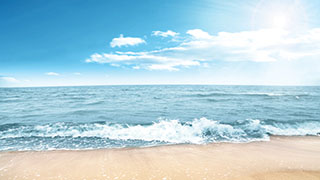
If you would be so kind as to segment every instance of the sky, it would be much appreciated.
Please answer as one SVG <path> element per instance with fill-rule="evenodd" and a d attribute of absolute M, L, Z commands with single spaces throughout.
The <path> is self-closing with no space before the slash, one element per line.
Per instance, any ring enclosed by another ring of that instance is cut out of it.
<path fill-rule="evenodd" d="M 151 0 L 67 0 L 44 1 L 40 0 L 0 0 L 0 87 L 57 86 L 149 84 L 214 84 L 237 85 L 320 85 L 320 0 L 230 0 L 226 1 L 216 0 L 163 0 L 159 1 Z"/>

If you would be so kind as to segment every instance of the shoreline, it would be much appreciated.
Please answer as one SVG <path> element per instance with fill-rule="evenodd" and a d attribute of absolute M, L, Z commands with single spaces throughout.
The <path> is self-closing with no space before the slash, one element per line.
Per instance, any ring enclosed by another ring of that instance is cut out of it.
<path fill-rule="evenodd" d="M 281 136 L 271 136 L 270 141 L 260 141 L 244 143 L 212 143 L 204 145 L 185 144 L 165 145 L 161 146 L 120 148 L 85 150 L 60 150 L 38 151 L 12 151 L 0 152 L 0 179 L 113 179 L 249 179 L 320 179 L 320 137 L 316 136 L 295 136 L 291 137 Z"/>
<path fill-rule="evenodd" d="M 320 135 L 302 135 L 304 136 L 296 135 L 292 136 L 282 135 L 270 135 L 268 140 L 262 140 L 264 139 L 259 140 L 255 140 L 244 142 L 246 141 L 240 142 L 242 141 L 236 142 L 231 142 L 225 141 L 213 142 L 202 144 L 183 143 L 171 144 L 162 144 L 146 146 L 139 146 L 119 147 L 102 148 L 82 149 L 54 149 L 34 150 L 8 150 L 0 151 L 0 154 L 5 153 L 22 153 L 35 152 L 33 153 L 40 152 L 66 152 L 70 151 L 72 152 L 93 151 L 99 151 L 120 150 L 136 150 L 141 149 L 158 148 L 165 147 L 178 146 L 176 147 L 183 146 L 211 146 L 225 144 L 235 144 L 233 145 L 242 144 L 247 144 L 256 143 L 269 142 L 273 140 L 274 139 L 279 139 L 277 138 L 283 139 L 290 138 L 288 139 L 295 138 L 318 138 L 320 141 Z"/>

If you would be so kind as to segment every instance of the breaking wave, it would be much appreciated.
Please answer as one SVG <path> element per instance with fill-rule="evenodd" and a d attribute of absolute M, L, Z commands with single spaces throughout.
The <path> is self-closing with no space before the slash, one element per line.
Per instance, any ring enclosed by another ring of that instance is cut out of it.
<path fill-rule="evenodd" d="M 0 150 L 9 149 L 5 143 L 7 139 L 15 140 L 16 144 L 23 143 L 27 143 L 28 139 L 35 139 L 40 140 L 42 149 L 49 149 L 53 139 L 60 143 L 69 143 L 81 139 L 99 139 L 93 148 L 114 147 L 139 146 L 147 145 L 170 144 L 178 144 L 182 143 L 201 144 L 215 142 L 239 142 L 262 141 L 269 140 L 270 135 L 300 136 L 307 135 L 319 135 L 320 131 L 320 122 L 315 121 L 311 122 L 299 122 L 289 123 L 271 122 L 249 119 L 242 121 L 237 121 L 231 124 L 223 123 L 205 118 L 201 118 L 188 122 L 181 122 L 178 120 L 169 120 L 161 119 L 157 122 L 150 124 L 140 124 L 136 125 L 124 124 L 118 124 L 105 122 L 83 123 L 58 123 L 39 125 L 6 124 L 0 126 L 0 142 L 3 148 Z M 81 148 L 81 145 L 75 143 L 68 148 L 73 149 Z M 113 144 L 102 144 L 108 141 L 113 142 Z M 62 148 L 67 146 L 61 145 Z M 114 143 L 118 141 L 122 143 Z M 13 146 L 11 149 L 15 149 Z M 55 147 L 60 147 L 56 145 Z"/>

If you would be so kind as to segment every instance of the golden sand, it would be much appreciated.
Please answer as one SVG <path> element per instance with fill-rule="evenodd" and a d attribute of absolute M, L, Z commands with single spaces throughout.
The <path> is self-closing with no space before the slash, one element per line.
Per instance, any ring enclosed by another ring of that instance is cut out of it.
<path fill-rule="evenodd" d="M 320 137 L 272 137 L 271 141 L 267 142 L 240 143 L 236 144 L 232 143 L 223 143 L 204 145 L 175 145 L 146 148 L 113 149 L 75 151 L 54 151 L 32 152 L 4 152 L 0 153 L 0 180 L 19 179 L 72 179 L 76 180 L 85 179 L 90 180 L 99 179 L 139 179 L 143 180 L 152 179 L 177 179 L 181 180 L 192 179 L 198 180 L 203 179 L 240 179 L 251 180 L 255 179 L 264 180 L 270 179 L 285 180 L 302 180 L 306 179 L 311 180 L 320 180 Z"/>

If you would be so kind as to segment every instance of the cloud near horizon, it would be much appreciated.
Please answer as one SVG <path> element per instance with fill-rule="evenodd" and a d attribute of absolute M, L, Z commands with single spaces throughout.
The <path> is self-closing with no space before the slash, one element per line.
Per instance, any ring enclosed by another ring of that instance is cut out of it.
<path fill-rule="evenodd" d="M 19 83 L 20 81 L 13 77 L 3 76 L 1 77 L 0 78 L 1 80 L 9 83 Z"/>
<path fill-rule="evenodd" d="M 110 41 L 110 45 L 112 48 L 117 47 L 128 46 L 132 46 L 140 44 L 146 43 L 146 41 L 140 38 L 134 37 L 124 37 L 121 33 L 119 38 L 113 38 L 111 42 Z"/>
<path fill-rule="evenodd" d="M 132 51 L 119 51 L 107 53 L 94 53 L 85 61 L 89 63 L 111 64 L 118 65 L 119 67 L 123 66 L 139 67 L 139 69 L 177 71 L 183 67 L 200 66 L 200 65 L 207 66 L 209 62 L 220 61 L 241 61 L 266 62 L 289 61 L 303 59 L 313 59 L 320 58 L 320 28 L 315 28 L 303 33 L 296 34 L 282 29 L 265 29 L 253 31 L 245 31 L 232 33 L 230 32 L 220 32 L 216 35 L 212 35 L 200 29 L 188 30 L 182 40 L 178 45 L 171 47 L 164 47 L 158 50 L 130 52 Z M 126 43 L 122 42 L 120 44 L 124 45 Z"/>
<path fill-rule="evenodd" d="M 54 72 L 49 72 L 44 74 L 47 74 L 45 75 L 52 76 L 59 76 L 61 74 Z"/>

